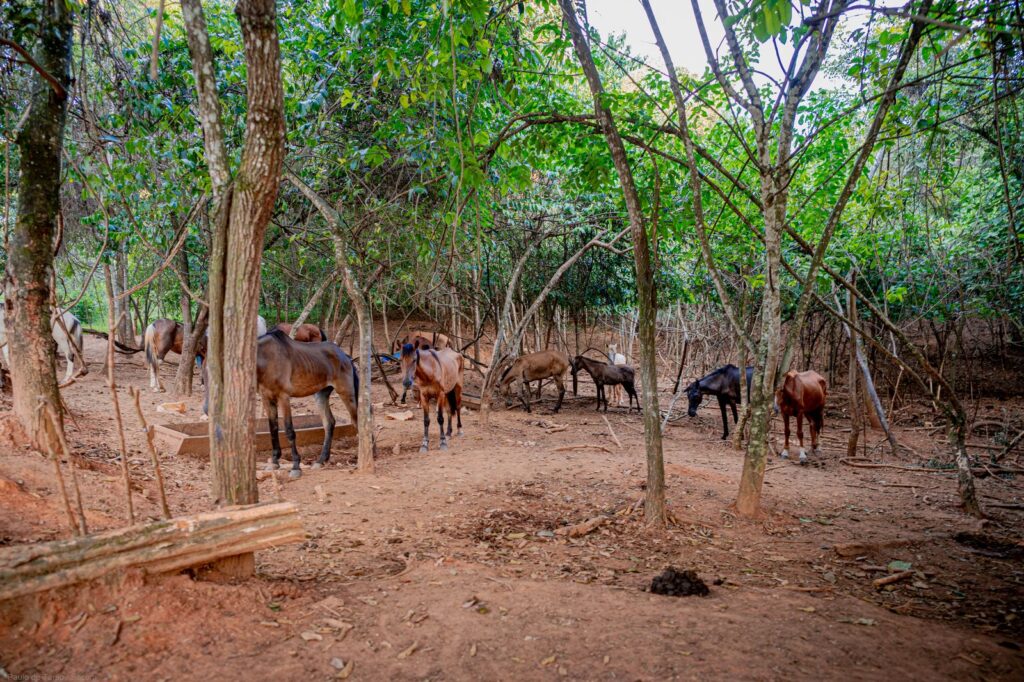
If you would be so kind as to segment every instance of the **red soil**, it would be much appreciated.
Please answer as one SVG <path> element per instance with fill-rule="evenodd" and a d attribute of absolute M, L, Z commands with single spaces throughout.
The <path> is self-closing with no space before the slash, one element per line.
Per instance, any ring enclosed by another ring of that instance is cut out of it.
<path fill-rule="evenodd" d="M 728 679 L 891 678 L 1024 679 L 1023 580 L 1019 510 L 991 509 L 991 520 L 978 522 L 959 513 L 953 475 L 842 467 L 844 422 L 829 414 L 819 467 L 772 462 L 766 479 L 763 520 L 739 520 L 730 508 L 738 484 L 742 455 L 720 442 L 717 405 L 667 428 L 665 448 L 669 503 L 678 522 L 664 531 L 648 530 L 631 507 L 642 494 L 644 466 L 641 419 L 611 410 L 608 417 L 624 447 L 618 449 L 589 397 L 569 402 L 558 416 L 496 410 L 487 429 L 474 413 L 463 415 L 466 435 L 439 453 L 434 422 L 431 452 L 420 455 L 421 421 L 387 419 L 404 408 L 380 404 L 388 394 L 375 386 L 379 473 L 369 477 L 352 473 L 353 443 L 336 445 L 330 467 L 281 484 L 281 496 L 300 504 L 308 541 L 258 554 L 256 579 L 228 585 L 204 575 L 148 576 L 132 573 L 0 605 L 0 664 L 8 674 L 123 679 L 323 679 L 348 674 L 350 679 Z M 123 524 L 116 430 L 100 370 L 101 343 L 89 340 L 86 351 L 95 371 L 63 392 L 73 415 L 67 427 L 93 530 Z M 19 436 L 0 415 L 0 545 L 40 541 L 67 535 L 50 462 L 19 445 Z M 173 513 L 186 514 L 210 508 L 207 465 L 199 459 L 164 457 Z M 122 394 L 138 515 L 157 516 L 155 483 L 133 411 Z M 709 597 L 668 598 L 642 591 L 668 566 L 695 570 L 712 587 Z M 1019 503 L 1022 480 L 990 477 L 978 480 L 981 495 Z M 150 421 L 195 421 L 202 398 L 196 395 L 184 417 L 156 413 L 156 405 L 174 398 L 145 393 L 142 403 Z M 915 576 L 878 591 L 871 586 L 891 560 L 911 562 Z M 118 362 L 119 382 L 147 387 L 140 356 Z M 587 536 L 572 538 L 550 532 L 607 513 L 608 521 Z M 922 431 L 904 430 L 898 434 L 924 456 L 943 449 Z M 841 557 L 835 547 L 854 542 L 871 544 L 864 551 Z M 275 499 L 270 479 L 259 484 L 262 499 Z M 297 412 L 312 411 L 311 401 L 299 401 Z M 548 434 L 553 424 L 570 428 Z"/>

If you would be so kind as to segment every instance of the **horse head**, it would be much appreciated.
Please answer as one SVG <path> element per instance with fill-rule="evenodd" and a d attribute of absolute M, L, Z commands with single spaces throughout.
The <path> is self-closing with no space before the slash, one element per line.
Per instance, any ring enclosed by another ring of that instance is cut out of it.
<path fill-rule="evenodd" d="M 409 343 L 402 344 L 400 359 L 401 364 L 402 384 L 407 389 L 412 387 L 415 374 L 415 368 L 418 363 L 419 355 L 418 349 L 414 345 Z"/>
<path fill-rule="evenodd" d="M 700 388 L 700 382 L 696 379 L 685 389 L 689 404 L 688 411 L 688 416 L 695 417 L 697 413 L 697 410 L 703 399 L 703 393 Z"/>

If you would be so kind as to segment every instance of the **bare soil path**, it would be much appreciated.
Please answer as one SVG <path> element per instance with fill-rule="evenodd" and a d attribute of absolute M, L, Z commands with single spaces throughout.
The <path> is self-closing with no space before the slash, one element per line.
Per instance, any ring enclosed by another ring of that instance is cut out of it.
<path fill-rule="evenodd" d="M 1020 510 L 992 509 L 992 520 L 980 524 L 959 514 L 953 475 L 841 467 L 842 422 L 827 421 L 824 454 L 816 467 L 773 462 L 767 475 L 764 519 L 738 520 L 730 508 L 740 475 L 741 455 L 718 440 L 718 406 L 668 427 L 666 449 L 669 504 L 679 522 L 665 531 L 648 530 L 631 508 L 643 493 L 644 466 L 640 418 L 612 410 L 607 416 L 624 447 L 618 448 L 589 397 L 569 402 L 560 415 L 496 410 L 487 429 L 473 412 L 464 416 L 466 435 L 440 453 L 435 422 L 430 453 L 418 453 L 422 424 L 415 408 L 383 405 L 387 391 L 377 385 L 378 475 L 352 474 L 353 443 L 338 444 L 326 471 L 306 470 L 298 481 L 263 479 L 260 497 L 298 501 L 308 533 L 306 543 L 260 553 L 257 578 L 232 586 L 210 575 L 150 577 L 133 574 L 0 605 L 0 665 L 8 674 L 120 679 L 559 679 L 1024 679 L 1024 556 Z M 88 341 L 92 373 L 64 391 L 74 418 L 68 428 L 94 530 L 124 523 L 114 421 L 100 371 L 101 343 Z M 65 533 L 49 462 L 22 447 L 9 419 L 0 413 L 0 544 L 61 538 Z M 207 465 L 196 458 L 164 458 L 172 509 L 180 515 L 209 508 Z M 123 394 L 137 504 L 143 517 L 157 515 L 156 495 L 141 432 Z M 642 591 L 668 565 L 695 569 L 712 589 L 709 597 L 668 598 Z M 978 480 L 982 495 L 1019 503 L 1023 480 L 991 477 Z M 172 397 L 146 393 L 142 403 L 150 421 L 195 421 L 202 396 L 191 398 L 184 417 L 156 413 L 156 406 Z M 140 356 L 118 364 L 121 385 L 147 386 Z M 880 590 L 872 585 L 896 561 L 910 563 L 913 576 Z M 573 538 L 555 531 L 599 516 L 604 523 L 586 535 Z M 920 452 L 932 452 L 926 430 L 900 433 Z M 409 420 L 389 419 L 407 410 L 414 412 Z M 299 414 L 313 407 L 299 400 Z"/>

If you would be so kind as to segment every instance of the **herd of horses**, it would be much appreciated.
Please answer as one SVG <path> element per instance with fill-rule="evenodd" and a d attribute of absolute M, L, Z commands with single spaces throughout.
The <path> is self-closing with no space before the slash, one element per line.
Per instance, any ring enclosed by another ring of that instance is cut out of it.
<path fill-rule="evenodd" d="M 278 418 L 282 414 L 292 456 L 291 477 L 301 476 L 289 399 L 313 396 L 322 418 L 325 440 L 314 468 L 322 467 L 329 459 L 335 421 L 330 405 L 330 395 L 337 392 L 355 424 L 358 404 L 359 375 L 352 359 L 315 324 L 301 324 L 292 337 L 292 324 L 280 323 L 268 331 L 265 319 L 258 316 L 256 332 L 258 390 L 269 424 L 273 450 L 271 468 L 278 469 L 281 455 Z M 415 386 L 423 416 L 423 439 L 420 452 L 429 451 L 430 404 L 435 402 L 441 449 L 446 449 L 456 423 L 456 435 L 462 435 L 463 355 L 452 348 L 448 336 L 434 332 L 413 331 L 396 340 L 393 357 L 400 362 L 404 404 L 408 390 Z M 564 403 L 566 371 L 572 374 L 574 395 L 578 395 L 578 373 L 584 370 L 596 386 L 597 410 L 608 410 L 607 386 L 616 396 L 616 404 L 621 406 L 621 390 L 628 395 L 627 413 L 642 411 L 635 385 L 635 373 L 614 345 L 608 345 L 607 362 L 580 354 L 573 356 L 551 349 L 520 355 L 502 372 L 497 384 L 510 406 L 511 386 L 519 381 L 519 398 L 526 412 L 531 412 L 530 387 L 536 380 L 538 397 L 543 380 L 551 379 L 559 390 L 554 412 L 558 412 Z M 800 463 L 807 463 L 802 424 L 806 416 L 810 429 L 812 453 L 817 455 L 827 393 L 826 380 L 813 370 L 788 372 L 775 396 L 774 409 L 783 415 L 785 444 L 780 457 L 789 458 L 790 419 L 796 417 Z M 745 382 L 741 382 L 740 369 L 729 363 L 686 385 L 689 416 L 694 417 L 705 396 L 716 396 L 721 411 L 724 440 L 729 436 L 728 409 L 737 423 L 742 383 L 746 384 L 749 403 L 754 367 L 745 368 Z M 143 348 L 152 390 L 164 391 L 158 370 L 168 352 L 182 354 L 186 333 L 180 322 L 159 318 L 145 329 Z M 80 376 L 88 372 L 82 354 L 82 324 L 73 314 L 67 312 L 53 322 L 53 337 L 67 364 L 65 384 L 76 370 Z M 205 385 L 208 336 L 197 341 L 195 355 Z M 0 315 L 0 338 L 5 364 L 8 356 L 3 315 Z M 202 412 L 207 413 L 209 393 Z"/>

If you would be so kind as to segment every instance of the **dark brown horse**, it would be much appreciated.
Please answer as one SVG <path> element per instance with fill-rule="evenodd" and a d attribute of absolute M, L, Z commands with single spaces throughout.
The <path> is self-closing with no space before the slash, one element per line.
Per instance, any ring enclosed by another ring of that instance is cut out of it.
<path fill-rule="evenodd" d="M 608 408 L 608 401 L 603 387 L 608 386 L 620 385 L 625 389 L 629 397 L 629 403 L 627 409 L 627 414 L 631 412 L 634 400 L 636 400 L 637 411 L 641 410 L 634 383 L 634 371 L 631 367 L 623 365 L 613 365 L 588 358 L 582 355 L 577 355 L 572 363 L 573 385 L 573 393 L 577 395 L 577 375 L 580 370 L 585 370 L 590 374 L 597 388 L 597 409 L 600 410 L 603 401 L 606 413 Z"/>
<path fill-rule="evenodd" d="M 452 435 L 452 418 L 457 418 L 458 428 L 457 435 L 462 435 L 461 412 L 462 399 L 463 369 L 461 355 L 450 349 L 416 348 L 412 343 L 403 345 L 401 352 L 401 371 L 406 391 L 415 384 L 419 391 L 419 401 L 423 413 L 424 435 L 420 452 L 427 452 L 429 448 L 430 403 L 433 399 L 437 404 L 437 420 L 440 427 L 440 450 L 448 449 L 444 423 L 444 402 L 447 402 L 448 414 L 447 437 Z"/>
<path fill-rule="evenodd" d="M 149 371 L 151 389 L 156 392 L 161 392 L 165 390 L 159 375 L 159 367 L 168 352 L 173 352 L 180 355 L 184 344 L 184 328 L 181 323 L 168 319 L 158 319 L 148 326 L 145 332 L 144 339 L 145 361 Z M 196 351 L 196 361 L 201 364 L 206 354 L 207 340 L 206 336 L 198 341 Z"/>
<path fill-rule="evenodd" d="M 812 446 L 812 454 L 819 455 L 818 437 L 823 427 L 823 412 L 827 396 L 827 385 L 825 379 L 813 370 L 801 372 L 791 370 L 785 376 L 782 387 L 776 392 L 776 406 L 783 416 L 784 424 L 785 445 L 780 457 L 789 458 L 790 417 L 795 415 L 797 424 L 797 434 L 800 446 L 799 460 L 802 465 L 808 461 L 803 442 L 803 418 L 806 414 L 810 426 Z"/>
<path fill-rule="evenodd" d="M 273 452 L 270 468 L 278 470 L 281 451 L 278 430 L 278 410 L 283 411 L 285 432 L 291 446 L 293 466 L 288 476 L 295 478 L 301 476 L 300 459 L 296 445 L 289 398 L 314 395 L 323 420 L 324 440 L 320 455 L 313 468 L 321 468 L 329 459 L 335 421 L 330 406 L 330 394 L 336 390 L 348 410 L 352 424 L 357 423 L 358 388 L 359 382 L 358 373 L 349 356 L 334 343 L 298 343 L 281 330 L 275 329 L 260 338 L 257 345 L 257 374 L 258 388 L 269 422 Z"/>
<path fill-rule="evenodd" d="M 295 335 L 294 340 L 299 342 L 308 343 L 320 343 L 329 341 L 326 334 L 321 328 L 313 324 L 305 323 L 300 325 Z M 270 331 L 281 330 L 287 335 L 291 336 L 292 326 L 290 323 L 279 323 Z"/>

